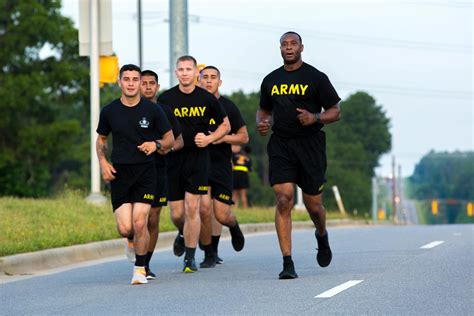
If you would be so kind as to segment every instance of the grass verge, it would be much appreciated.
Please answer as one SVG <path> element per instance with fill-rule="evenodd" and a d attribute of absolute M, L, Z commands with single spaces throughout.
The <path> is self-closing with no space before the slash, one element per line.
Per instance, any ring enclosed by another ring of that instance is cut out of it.
<path fill-rule="evenodd" d="M 81 192 L 65 192 L 64 194 L 55 198 L 45 199 L 30 199 L 7 197 L 0 198 L 0 249 L 0 257 L 15 254 L 86 243 L 119 238 L 115 225 L 115 221 L 110 203 L 100 206 L 91 205 L 86 202 Z M 274 208 L 252 208 L 250 209 L 238 209 L 234 210 L 241 224 L 270 222 L 274 222 Z M 169 210 L 166 206 L 162 211 L 160 226 L 160 231 L 174 231 L 175 228 L 170 219 Z M 304 221 L 309 220 L 309 215 L 305 212 L 293 211 L 293 221 Z M 343 218 L 339 213 L 328 212 L 328 219 Z"/>

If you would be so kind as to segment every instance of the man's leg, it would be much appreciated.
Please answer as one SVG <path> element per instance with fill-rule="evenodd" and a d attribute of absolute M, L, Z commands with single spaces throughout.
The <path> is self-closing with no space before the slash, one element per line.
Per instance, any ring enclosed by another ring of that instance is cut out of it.
<path fill-rule="evenodd" d="M 303 192 L 303 200 L 307 210 L 316 228 L 316 232 L 315 234 L 318 244 L 318 250 L 317 259 L 318 263 L 321 267 L 325 267 L 329 265 L 332 259 L 332 253 L 329 244 L 328 240 L 328 236 L 326 228 L 326 211 L 322 203 L 322 193 L 315 195 L 310 195 Z"/>
<path fill-rule="evenodd" d="M 153 255 L 157 242 L 159 234 L 159 227 L 160 217 L 162 206 L 156 207 L 151 207 L 148 219 L 148 223 L 149 241 L 147 253 L 146 261 L 147 279 L 155 279 L 156 276 L 150 271 L 149 264 Z"/>
<path fill-rule="evenodd" d="M 184 200 L 179 200 L 177 201 L 170 201 L 170 211 L 171 219 L 174 224 L 178 229 L 178 233 L 175 239 L 173 247 L 173 251 L 176 256 L 180 257 L 185 252 L 184 235 L 185 211 L 185 207 Z"/>
<path fill-rule="evenodd" d="M 279 241 L 281 251 L 283 258 L 283 270 L 278 277 L 281 279 L 293 279 L 297 277 L 291 256 L 292 246 L 292 241 L 291 237 L 292 227 L 291 211 L 294 203 L 294 183 L 283 183 L 281 184 L 275 184 L 273 187 L 276 197 L 276 201 L 275 224 Z"/>
<path fill-rule="evenodd" d="M 240 207 L 239 206 L 239 189 L 234 189 L 232 193 L 232 199 L 236 208 Z"/>
<path fill-rule="evenodd" d="M 138 202 L 133 204 L 133 209 L 132 213 L 134 234 L 134 242 L 135 248 L 136 258 L 133 276 L 131 284 L 140 284 L 147 283 L 146 272 L 145 268 L 146 262 L 146 258 L 147 250 L 149 239 L 149 235 L 147 225 L 150 208 L 150 204 Z"/>
<path fill-rule="evenodd" d="M 185 217 L 184 228 L 185 250 L 185 264 L 183 272 L 188 273 L 196 272 L 198 270 L 195 266 L 195 253 L 199 238 L 201 223 L 199 211 L 201 196 L 202 195 L 186 192 L 184 202 L 184 211 Z"/>
<path fill-rule="evenodd" d="M 210 189 L 206 195 L 202 195 L 200 203 L 200 210 L 199 210 L 201 221 L 200 242 L 205 253 L 205 258 L 200 264 L 200 268 L 210 268 L 215 267 L 216 263 L 216 256 L 212 244 L 212 206 L 211 191 L 210 193 Z"/>
<path fill-rule="evenodd" d="M 240 198 L 242 202 L 242 208 L 248 208 L 247 190 L 247 189 L 244 188 L 239 190 L 240 192 Z"/>
<path fill-rule="evenodd" d="M 120 235 L 126 238 L 127 243 L 125 247 L 125 253 L 128 260 L 133 263 L 135 262 L 135 250 L 133 241 L 134 237 L 133 229 L 132 216 L 132 203 L 124 203 L 114 211 L 116 221 L 117 229 Z"/>
<path fill-rule="evenodd" d="M 225 226 L 229 227 L 232 238 L 232 243 L 234 250 L 239 251 L 243 249 L 245 241 L 243 234 L 240 229 L 238 222 L 235 215 L 231 210 L 230 205 L 222 202 L 218 200 L 214 199 L 214 214 L 217 221 L 221 224 Z"/>
<path fill-rule="evenodd" d="M 216 263 L 218 264 L 222 264 L 225 262 L 219 257 L 218 252 L 218 247 L 222 230 L 222 224 L 217 221 L 215 217 L 214 210 L 211 214 L 212 220 L 211 218 L 212 230 L 212 246 L 214 251 L 216 255 Z"/>

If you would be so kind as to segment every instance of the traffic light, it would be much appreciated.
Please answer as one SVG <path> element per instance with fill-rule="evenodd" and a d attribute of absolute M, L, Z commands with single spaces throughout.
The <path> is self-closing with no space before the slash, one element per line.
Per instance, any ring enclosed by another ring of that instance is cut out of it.
<path fill-rule="evenodd" d="M 100 67 L 100 80 L 101 86 L 105 83 L 116 83 L 118 78 L 119 72 L 118 56 L 100 56 L 100 61 L 99 59 Z"/>
<path fill-rule="evenodd" d="M 474 214 L 473 206 L 473 202 L 468 202 L 467 205 L 467 215 L 468 217 L 472 217 Z"/>
<path fill-rule="evenodd" d="M 436 216 L 437 214 L 438 216 L 438 201 L 436 200 L 432 200 L 431 205 L 432 214 Z"/>

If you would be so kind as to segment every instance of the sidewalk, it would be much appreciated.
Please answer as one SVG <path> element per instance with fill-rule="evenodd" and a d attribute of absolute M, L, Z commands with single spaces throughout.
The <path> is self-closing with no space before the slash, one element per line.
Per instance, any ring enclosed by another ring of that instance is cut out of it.
<path fill-rule="evenodd" d="M 124 249 L 125 243 L 123 238 L 110 240 L 79 245 L 46 250 L 3 257 L 0 257 L 0 277 L 4 277 L 20 275 L 33 275 L 39 272 L 43 272 L 48 270 L 88 261 L 101 259 L 120 255 L 124 253 Z M 244 235 L 275 231 L 274 223 L 262 223 L 258 224 L 246 224 L 240 225 Z M 354 226 L 369 225 L 370 223 L 364 220 L 327 220 L 327 227 L 344 226 Z M 171 247 L 177 232 L 170 232 L 160 233 L 157 249 Z M 293 222 L 293 230 L 304 229 L 315 229 L 311 221 L 306 222 Z M 224 229 L 222 233 L 222 238 L 231 238 L 228 229 Z"/>

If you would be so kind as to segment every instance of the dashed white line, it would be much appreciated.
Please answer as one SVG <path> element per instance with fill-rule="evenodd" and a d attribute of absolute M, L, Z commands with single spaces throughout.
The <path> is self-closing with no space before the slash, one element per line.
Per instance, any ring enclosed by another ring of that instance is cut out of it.
<path fill-rule="evenodd" d="M 453 233 L 453 236 L 460 236 L 463 234 L 459 232 L 455 232 L 457 233 Z"/>
<path fill-rule="evenodd" d="M 420 247 L 422 249 L 428 249 L 433 248 L 445 242 L 443 241 L 434 241 L 432 242 Z"/>
<path fill-rule="evenodd" d="M 335 287 L 316 296 L 313 298 L 328 298 L 332 297 L 341 292 L 362 282 L 364 281 L 362 280 L 351 280 Z"/>

